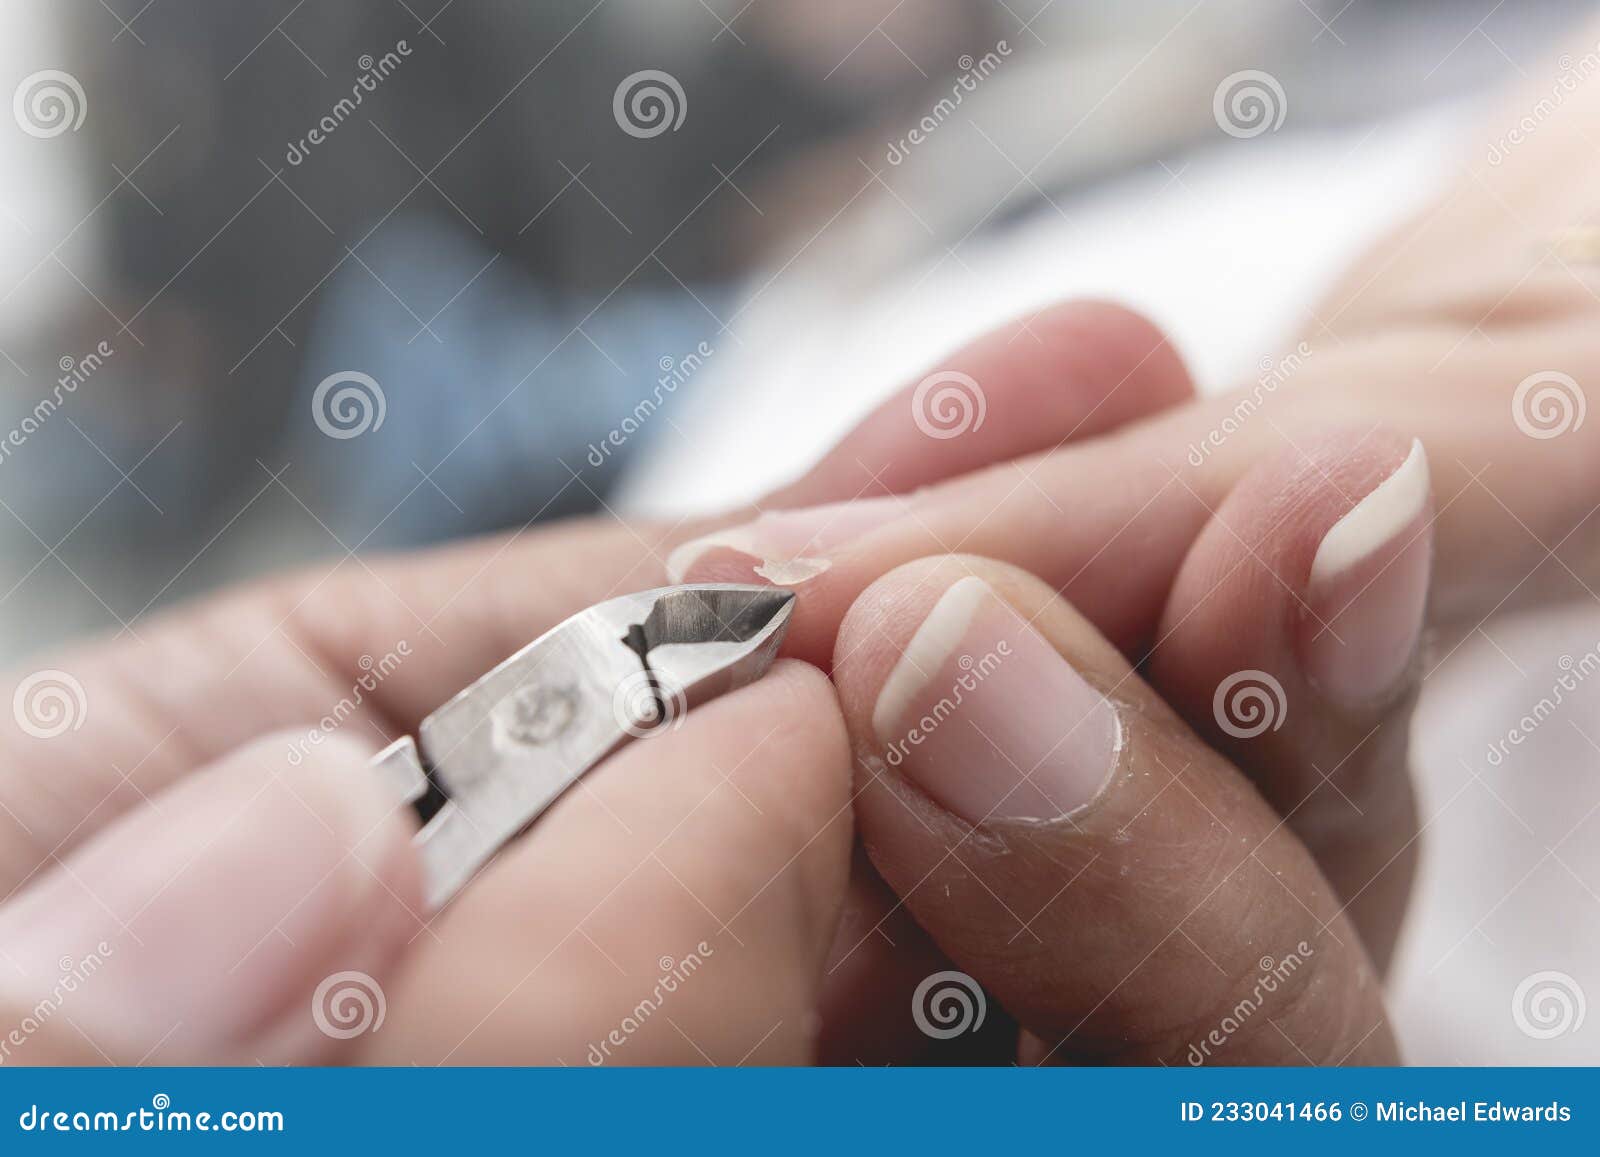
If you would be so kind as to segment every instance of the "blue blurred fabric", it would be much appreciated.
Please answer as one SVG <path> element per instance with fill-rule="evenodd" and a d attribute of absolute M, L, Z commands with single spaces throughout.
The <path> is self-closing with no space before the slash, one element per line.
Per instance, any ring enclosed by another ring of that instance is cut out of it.
<path fill-rule="evenodd" d="M 337 271 L 322 294 L 291 419 L 288 451 L 297 476 L 315 478 L 316 514 L 350 547 L 411 545 L 595 508 L 632 455 L 654 438 L 673 437 L 672 405 L 693 386 L 693 368 L 713 357 L 731 286 L 665 286 L 639 277 L 608 295 L 558 295 L 496 254 L 465 228 L 418 216 L 390 221 Z M 352 372 L 368 375 L 381 391 L 382 423 L 374 400 L 364 413 L 352 398 L 339 432 L 368 427 L 353 437 L 332 437 L 319 428 L 313 398 L 327 376 Z"/>

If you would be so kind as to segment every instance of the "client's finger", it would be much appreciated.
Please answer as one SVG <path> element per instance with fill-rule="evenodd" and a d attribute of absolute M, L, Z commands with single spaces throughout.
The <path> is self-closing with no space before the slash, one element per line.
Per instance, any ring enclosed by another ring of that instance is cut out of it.
<path fill-rule="evenodd" d="M 848 749 L 833 688 L 817 669 L 785 660 L 760 681 L 694 709 L 677 725 L 632 743 L 586 777 L 472 883 L 417 941 L 391 996 L 389 1026 L 373 1042 L 372 1059 L 388 1063 L 801 1063 L 814 1055 L 824 958 L 835 931 L 848 873 L 851 832 Z"/>
<path fill-rule="evenodd" d="M 1379 968 L 1387 966 L 1410 890 L 1418 819 L 1406 760 L 1408 731 L 1418 675 L 1415 661 L 1430 581 L 1433 515 L 1427 458 L 1420 444 L 1392 434 L 1342 434 L 1262 463 L 1237 486 L 1200 535 L 1180 570 L 1147 671 L 1153 686 L 1210 744 L 1231 757 L 1304 841 L 1344 903 Z"/>
<path fill-rule="evenodd" d="M 1070 442 L 1087 439 L 1192 399 L 1195 391 L 1185 365 L 1163 333 L 1149 320 L 1123 306 L 1083 300 L 1055 305 L 1005 325 L 929 367 L 926 374 L 880 405 L 799 481 L 759 503 L 766 510 L 909 492 L 919 487 Z"/>
<path fill-rule="evenodd" d="M 1124 535 L 1147 544 L 1148 563 L 1135 575 L 1119 567 L 1113 595 L 1096 598 L 1129 623 L 1148 619 L 1200 517 L 1200 502 L 1176 485 L 1155 457 L 1132 457 L 1093 437 L 1171 408 L 1192 395 L 1192 385 L 1177 354 L 1149 322 L 1116 307 L 1063 306 L 1054 327 L 1060 351 L 1029 364 L 1017 351 L 1018 366 L 989 380 L 1030 386 L 989 397 L 981 381 L 958 370 L 929 374 L 900 406 L 883 409 L 823 465 L 848 472 L 836 459 L 859 452 L 878 470 L 890 469 L 870 445 L 887 430 L 915 426 L 939 443 L 891 476 L 924 484 L 952 479 L 948 466 L 957 462 L 964 472 L 951 490 L 773 512 L 741 525 L 727 526 L 680 544 L 666 560 L 672 581 L 769 581 L 784 585 L 807 584 L 810 605 L 798 609 L 788 649 L 809 661 L 826 662 L 838 621 L 855 594 L 890 565 L 934 550 L 968 550 L 977 542 L 1008 545 L 1012 553 L 1072 560 L 1073 578 L 1103 593 L 1110 581 L 1090 566 L 1097 552 Z M 1050 454 L 1070 442 L 1092 457 L 1096 484 L 1092 504 L 1074 492 L 1071 520 L 1064 520 Z M 956 357 L 955 365 L 973 365 L 1005 348 L 997 338 Z M 928 408 L 946 406 L 945 425 Z M 1040 525 L 1052 525 L 1052 535 L 1038 535 Z"/>
<path fill-rule="evenodd" d="M 921 561 L 899 568 L 868 589 L 841 629 L 835 673 L 860 770 L 856 819 L 876 866 L 942 948 L 1030 1033 L 1023 1060 L 1285 1063 L 1394 1060 L 1394 1049 L 1371 964 L 1312 857 L 1235 768 L 1195 736 L 1131 670 L 1119 652 L 1039 580 L 1001 564 L 961 557 Z M 916 1011 L 931 1033 L 947 1033 L 956 1004 L 947 1000 Z"/>
<path fill-rule="evenodd" d="M 244 747 L 122 818 L 0 907 L 0 1020 L 15 1030 L 0 1041 L 0 1060 L 28 1064 L 325 1063 L 349 1054 L 348 1039 L 382 1026 L 387 970 L 420 923 L 420 874 L 409 840 L 413 827 L 363 765 L 369 751 L 338 736 L 296 756 L 291 736 L 275 736 Z"/>
<path fill-rule="evenodd" d="M 983 467 L 1093 437 L 1190 400 L 1194 391 L 1188 372 L 1166 336 L 1147 319 L 1119 305 L 1090 301 L 1059 304 L 1001 327 L 945 358 L 876 409 L 802 479 L 762 500 L 764 533 L 784 525 L 783 509 L 822 504 L 807 547 L 847 539 L 859 528 L 875 524 L 899 504 L 888 498 Z M 872 1063 L 907 1057 L 924 1041 L 904 1019 L 903 1006 L 920 978 L 942 966 L 942 958 L 865 863 L 856 871 L 828 971 L 823 1059 L 833 1063 Z M 669 570 L 684 570 L 705 547 L 704 541 L 669 561 Z M 690 540 L 706 528 L 677 528 L 677 541 Z"/>

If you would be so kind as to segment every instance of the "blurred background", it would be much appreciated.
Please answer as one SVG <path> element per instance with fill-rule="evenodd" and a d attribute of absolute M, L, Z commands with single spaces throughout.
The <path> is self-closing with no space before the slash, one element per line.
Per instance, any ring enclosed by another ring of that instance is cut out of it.
<path fill-rule="evenodd" d="M 671 516 L 733 504 L 793 475 L 882 397 L 952 347 L 1003 319 L 1078 293 L 1116 297 L 1147 311 L 1173 334 L 1205 389 L 1225 389 L 1293 331 L 1339 267 L 1458 169 L 1461 128 L 1506 80 L 1557 69 L 1558 39 L 1593 6 L 1557 0 L 1124 0 L 343 0 L 15 0 L 0 7 L 0 77 L 14 102 L 0 135 L 0 428 L 0 653 L 10 660 L 67 637 L 122 630 L 171 601 L 297 561 L 414 545 L 602 508 Z M 1425 800 L 1438 808 L 1395 1000 L 1410 1056 L 1433 1063 L 1600 1060 L 1600 1025 L 1551 1041 L 1518 1030 L 1509 1005 L 1518 982 L 1541 967 L 1595 967 L 1600 860 L 1593 851 L 1554 853 L 1542 823 L 1510 825 L 1503 811 L 1558 819 L 1600 802 L 1598 753 L 1546 734 L 1518 752 L 1543 778 L 1481 779 L 1496 685 L 1475 642 L 1430 682 L 1419 735 Z M 1600 615 L 1583 622 L 1514 621 L 1490 641 L 1522 671 L 1549 668 L 1572 630 L 1600 639 Z M 1213 101 L 1242 72 L 1266 121 L 1228 120 Z M 1465 697 L 1477 697 L 1482 735 L 1458 719 Z"/>

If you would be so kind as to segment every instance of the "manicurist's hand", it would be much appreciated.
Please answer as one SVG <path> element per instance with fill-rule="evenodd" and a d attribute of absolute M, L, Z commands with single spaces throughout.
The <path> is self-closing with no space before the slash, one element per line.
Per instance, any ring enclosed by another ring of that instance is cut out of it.
<path fill-rule="evenodd" d="M 909 562 L 873 582 L 851 606 L 838 633 L 833 668 L 856 756 L 858 835 L 895 898 L 885 912 L 907 911 L 949 959 L 992 993 L 1001 1017 L 984 1038 L 939 1046 L 1019 1058 L 1156 1063 L 1381 1063 L 1395 1059 L 1377 982 L 1404 913 L 1417 828 L 1406 762 L 1406 735 L 1421 669 L 1414 648 L 1430 574 L 1430 509 L 1425 468 L 1401 442 L 1380 450 L 1332 438 L 1303 459 L 1281 455 L 1245 479 L 1192 546 L 1162 611 L 1162 644 L 1141 675 L 1088 621 L 1039 580 L 1004 564 L 963 555 Z M 872 948 L 865 929 L 831 968 L 847 974 L 850 954 Z M 841 1031 L 840 1051 L 870 1046 Z"/>
<path fill-rule="evenodd" d="M 587 1063 L 804 1061 L 814 1055 L 850 860 L 850 757 L 833 688 L 816 668 L 784 660 L 762 681 L 691 711 L 681 727 L 632 745 L 589 776 L 440 915 L 423 911 L 410 819 L 366 770 L 368 756 L 507 655 L 585 605 L 665 582 L 661 559 L 674 542 L 708 527 L 628 526 L 600 518 L 394 559 L 355 560 L 253 585 L 138 623 L 126 636 L 33 658 L 6 681 L 15 709 L 0 737 L 0 1023 L 16 1027 L 0 1040 L 3 1063 L 313 1062 L 322 1061 Z M 898 463 L 892 478 L 853 458 L 835 459 L 773 501 L 807 503 L 849 499 L 871 485 L 903 489 L 1147 414 L 1186 395 L 1172 356 L 1149 358 L 1152 330 L 1130 314 L 1102 307 L 1067 307 L 1023 344 L 1002 333 L 977 352 L 992 389 L 1043 416 L 996 423 L 957 450 L 924 436 L 902 397 L 866 421 L 852 444 Z"/>

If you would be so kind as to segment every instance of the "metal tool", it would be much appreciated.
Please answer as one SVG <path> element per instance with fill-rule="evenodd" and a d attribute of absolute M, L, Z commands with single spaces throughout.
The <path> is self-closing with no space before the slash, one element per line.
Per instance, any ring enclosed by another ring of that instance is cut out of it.
<path fill-rule="evenodd" d="M 429 908 L 443 907 L 499 851 L 594 766 L 629 741 L 677 724 L 691 707 L 759 678 L 771 665 L 787 629 L 794 593 L 770 587 L 721 584 L 697 584 L 658 589 L 602 602 L 564 621 L 481 677 L 423 720 L 415 740 L 407 735 L 380 752 L 372 762 L 424 821 L 415 841 L 423 860 Z"/>

